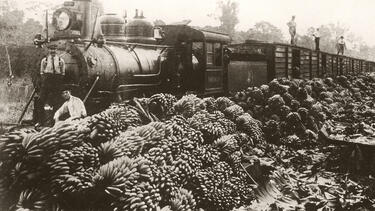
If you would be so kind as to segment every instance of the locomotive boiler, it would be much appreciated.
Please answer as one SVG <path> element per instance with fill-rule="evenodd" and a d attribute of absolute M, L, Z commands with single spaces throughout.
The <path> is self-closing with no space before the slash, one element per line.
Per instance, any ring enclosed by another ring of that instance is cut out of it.
<path fill-rule="evenodd" d="M 133 19 L 128 20 L 115 14 L 107 14 L 101 15 L 99 11 L 90 0 L 76 0 L 67 2 L 60 8 L 54 11 L 49 35 L 47 34 L 46 45 L 57 45 L 57 53 L 65 62 L 65 71 L 64 84 L 56 84 L 56 86 L 69 86 L 73 93 L 83 99 L 88 108 L 89 113 L 93 113 L 117 100 L 122 100 L 130 97 L 148 95 L 158 92 L 167 92 L 175 94 L 192 91 L 202 95 L 207 94 L 216 94 L 225 92 L 227 88 L 227 73 L 224 48 L 229 43 L 229 36 L 225 34 L 196 29 L 183 22 L 179 24 L 156 26 L 146 20 L 142 13 L 137 11 Z M 59 105 L 54 105 L 55 110 Z M 58 94 L 53 96 L 59 98 Z"/>

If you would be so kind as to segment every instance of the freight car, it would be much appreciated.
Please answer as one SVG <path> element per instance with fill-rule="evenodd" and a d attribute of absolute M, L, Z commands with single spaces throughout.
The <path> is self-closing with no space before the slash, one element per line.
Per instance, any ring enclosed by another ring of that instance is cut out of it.
<path fill-rule="evenodd" d="M 317 77 L 335 77 L 339 75 L 358 74 L 364 72 L 375 72 L 375 62 L 363 60 L 346 56 L 333 54 L 321 51 L 317 51 L 302 47 L 279 43 L 269 43 L 249 40 L 244 43 L 228 45 L 232 52 L 228 75 L 229 81 L 236 80 L 236 83 L 230 83 L 229 90 L 236 91 L 248 86 L 258 86 L 266 83 L 276 78 L 292 78 L 292 71 L 295 67 L 299 68 L 301 78 L 310 79 Z"/>
<path fill-rule="evenodd" d="M 201 95 L 208 95 L 222 94 L 227 91 L 227 64 L 225 47 L 230 41 L 229 35 L 225 34 L 198 29 L 183 23 L 172 25 L 155 26 L 145 19 L 142 12 L 137 11 L 133 19 L 129 20 L 114 14 L 105 14 L 100 16 L 90 0 L 76 0 L 67 2 L 60 9 L 54 10 L 50 34 L 44 46 L 53 45 L 57 46 L 57 54 L 65 61 L 66 69 L 64 83 L 56 86 L 69 86 L 75 95 L 84 99 L 90 113 L 95 112 L 116 100 L 121 100 L 135 96 L 144 96 L 159 92 L 171 92 L 176 95 L 191 91 Z M 36 101 L 36 120 L 46 113 L 45 102 Z M 36 77 L 34 87 L 40 87 L 40 81 Z M 41 47 L 43 42 L 36 41 L 37 46 Z M 56 110 L 59 106 L 59 102 L 52 106 Z M 58 94 L 51 97 L 59 98 Z"/>

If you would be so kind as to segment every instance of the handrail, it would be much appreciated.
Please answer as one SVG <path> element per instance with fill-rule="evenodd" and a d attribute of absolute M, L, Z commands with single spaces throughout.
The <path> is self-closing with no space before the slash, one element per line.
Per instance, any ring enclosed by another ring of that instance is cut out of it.
<path fill-rule="evenodd" d="M 92 91 L 96 85 L 99 79 L 99 76 L 97 76 L 90 89 L 86 95 L 83 101 L 84 104 L 87 100 Z"/>

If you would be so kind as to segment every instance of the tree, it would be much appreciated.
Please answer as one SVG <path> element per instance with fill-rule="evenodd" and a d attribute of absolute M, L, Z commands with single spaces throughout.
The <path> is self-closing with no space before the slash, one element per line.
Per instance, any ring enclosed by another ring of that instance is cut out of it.
<path fill-rule="evenodd" d="M 220 22 L 219 30 L 229 34 L 232 37 L 235 33 L 235 28 L 239 21 L 238 16 L 237 18 L 238 12 L 238 3 L 231 0 L 223 0 L 219 2 L 218 1 L 218 6 L 221 11 L 221 13 L 219 17 L 218 18 Z"/>
<path fill-rule="evenodd" d="M 308 48 L 315 49 L 315 44 L 314 37 L 312 36 L 315 31 L 316 30 L 312 27 L 311 27 L 307 29 L 307 34 L 303 35 L 301 35 L 297 34 L 297 45 L 300 46 Z"/>
<path fill-rule="evenodd" d="M 254 28 L 249 29 L 247 33 L 249 38 L 252 39 L 260 41 L 271 42 L 281 42 L 284 40 L 282 32 L 280 29 L 268 22 L 264 21 L 259 21 L 261 22 L 257 22 L 254 26 Z"/>
<path fill-rule="evenodd" d="M 249 39 L 254 40 L 268 42 L 280 42 L 278 43 L 284 42 L 284 38 L 281 30 L 275 26 L 268 22 L 264 21 L 260 21 L 255 24 L 254 27 L 246 31 L 236 31 L 234 35 L 233 36 L 233 42 L 236 43 L 242 43 Z"/>
<path fill-rule="evenodd" d="M 166 25 L 166 24 L 163 20 L 157 19 L 153 22 L 155 26 L 159 26 Z"/>
<path fill-rule="evenodd" d="M 0 45 L 24 45 L 31 44 L 35 33 L 42 31 L 42 25 L 38 22 L 32 19 L 28 19 L 25 23 L 24 20 L 24 12 L 19 10 L 9 11 L 4 13 L 0 18 Z"/>

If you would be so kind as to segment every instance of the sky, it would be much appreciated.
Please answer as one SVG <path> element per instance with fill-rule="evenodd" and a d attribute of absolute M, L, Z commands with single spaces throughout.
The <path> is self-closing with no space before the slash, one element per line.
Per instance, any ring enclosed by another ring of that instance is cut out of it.
<path fill-rule="evenodd" d="M 288 37 L 286 22 L 289 21 L 292 15 L 296 15 L 297 29 L 297 33 L 304 35 L 309 27 L 318 27 L 321 25 L 332 23 L 338 23 L 347 27 L 358 36 L 363 38 L 365 42 L 371 45 L 375 45 L 375 28 L 373 22 L 375 19 L 375 0 L 232 0 L 237 2 L 239 6 L 238 17 L 240 22 L 235 29 L 240 30 L 247 30 L 252 27 L 259 21 L 267 21 L 281 29 L 286 37 Z M 169 23 L 175 22 L 187 19 L 193 20 L 190 25 L 198 26 L 213 25 L 211 26 L 219 25 L 218 20 L 214 18 L 214 14 L 219 15 L 219 11 L 217 5 L 217 0 L 113 0 L 102 0 L 106 12 L 124 14 L 125 9 L 129 17 L 133 17 L 135 13 L 135 9 L 140 9 L 144 11 L 144 16 L 151 20 L 159 19 Z M 55 4 L 62 3 L 64 0 L 45 0 Z M 36 0 L 18 0 L 18 5 L 22 5 L 27 2 Z"/>

